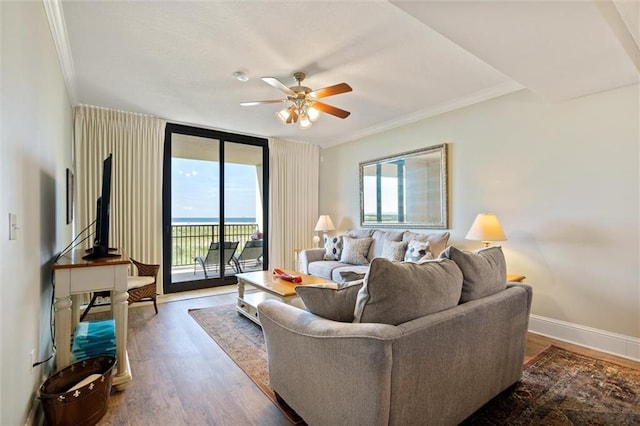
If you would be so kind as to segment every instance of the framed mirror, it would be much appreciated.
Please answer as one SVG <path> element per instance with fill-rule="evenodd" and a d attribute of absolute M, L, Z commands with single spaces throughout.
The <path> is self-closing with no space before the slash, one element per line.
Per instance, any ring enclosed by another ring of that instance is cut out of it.
<path fill-rule="evenodd" d="M 443 229 L 448 228 L 447 145 L 442 144 L 434 146 L 359 163 L 360 195 L 360 219 L 362 227 L 377 227 L 432 228 Z"/>

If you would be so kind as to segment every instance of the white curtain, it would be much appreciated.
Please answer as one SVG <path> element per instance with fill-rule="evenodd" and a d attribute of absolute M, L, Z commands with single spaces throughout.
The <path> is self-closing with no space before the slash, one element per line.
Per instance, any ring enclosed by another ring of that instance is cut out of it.
<path fill-rule="evenodd" d="M 76 232 L 80 231 L 95 219 L 97 198 L 100 194 L 103 161 L 109 154 L 113 154 L 109 245 L 123 250 L 128 256 L 145 263 L 162 264 L 162 179 L 164 134 L 166 121 L 154 117 L 88 106 L 74 107 L 74 119 L 76 194 Z M 158 278 L 158 293 L 162 292 L 162 278 Z"/>
<path fill-rule="evenodd" d="M 269 139 L 270 168 L 269 173 L 270 212 L 269 261 L 270 267 L 295 269 L 295 250 L 311 247 L 314 229 L 318 216 L 319 165 L 320 151 L 318 146 L 310 144 L 293 142 L 277 139 Z"/>

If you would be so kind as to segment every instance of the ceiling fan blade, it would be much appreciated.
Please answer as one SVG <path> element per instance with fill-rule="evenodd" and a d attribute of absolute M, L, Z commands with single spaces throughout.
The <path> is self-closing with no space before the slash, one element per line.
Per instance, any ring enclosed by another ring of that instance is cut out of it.
<path fill-rule="evenodd" d="M 241 102 L 240 105 L 243 106 L 251 106 L 263 104 L 279 103 L 283 103 L 288 101 L 285 99 L 280 99 L 276 100 L 272 100 L 254 101 Z"/>
<path fill-rule="evenodd" d="M 296 123 L 298 119 L 298 114 L 295 106 L 291 106 L 289 109 L 290 113 L 290 115 L 286 122 L 287 124 Z"/>
<path fill-rule="evenodd" d="M 350 112 L 330 105 L 321 102 L 313 102 L 312 106 L 321 111 L 335 116 L 343 119 L 347 118 L 350 114 Z"/>
<path fill-rule="evenodd" d="M 352 88 L 346 83 L 342 83 L 316 90 L 309 93 L 308 96 L 315 98 L 321 98 L 335 95 L 352 91 Z"/>
<path fill-rule="evenodd" d="M 288 95 L 292 96 L 296 96 L 296 93 L 288 87 L 275 78 L 269 77 L 263 77 L 262 80 L 266 83 L 282 91 Z"/>

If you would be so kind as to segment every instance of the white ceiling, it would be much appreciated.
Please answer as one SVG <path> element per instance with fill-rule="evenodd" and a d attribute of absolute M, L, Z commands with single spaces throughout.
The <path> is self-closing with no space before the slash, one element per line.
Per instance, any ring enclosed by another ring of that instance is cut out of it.
<path fill-rule="evenodd" d="M 158 116 L 175 122 L 267 137 L 277 137 L 330 146 L 527 87 L 551 103 L 640 82 L 640 0 L 524 1 L 238 1 L 75 1 L 57 0 L 45 3 L 72 102 Z M 307 131 L 295 125 L 282 125 L 274 116 L 283 104 L 242 107 L 239 102 L 281 98 L 283 93 L 259 80 L 263 76 L 276 77 L 289 86 L 296 84 L 291 75 L 295 70 L 308 73 L 304 85 L 316 89 L 342 82 L 350 83 L 354 91 L 323 99 L 327 103 L 351 111 L 351 116 L 344 120 L 325 114 Z M 244 71 L 251 79 L 242 83 L 233 77 L 235 71 Z"/>

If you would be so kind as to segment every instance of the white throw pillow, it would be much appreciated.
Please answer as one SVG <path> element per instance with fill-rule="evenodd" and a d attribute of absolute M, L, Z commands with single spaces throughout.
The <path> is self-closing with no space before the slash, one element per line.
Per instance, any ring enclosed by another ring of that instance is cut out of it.
<path fill-rule="evenodd" d="M 334 237 L 327 235 L 324 239 L 324 255 L 323 260 L 339 260 L 342 255 L 342 234 Z"/>
<path fill-rule="evenodd" d="M 324 241 L 325 252 L 323 260 L 340 260 L 342 254 L 343 246 L 343 239 L 341 235 L 339 236 L 325 236 Z"/>
<path fill-rule="evenodd" d="M 416 262 L 426 260 L 433 259 L 433 256 L 429 249 L 429 242 L 427 241 L 411 240 L 408 244 L 406 252 L 404 259 L 406 261 Z"/>
<path fill-rule="evenodd" d="M 405 231 L 403 238 L 403 241 L 409 241 L 416 240 L 425 242 L 429 242 L 429 250 L 433 255 L 434 258 L 437 258 L 442 251 L 446 248 L 450 234 L 449 232 L 436 233 L 430 234 L 426 234 L 416 233 L 409 231 Z"/>

